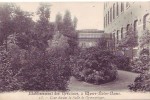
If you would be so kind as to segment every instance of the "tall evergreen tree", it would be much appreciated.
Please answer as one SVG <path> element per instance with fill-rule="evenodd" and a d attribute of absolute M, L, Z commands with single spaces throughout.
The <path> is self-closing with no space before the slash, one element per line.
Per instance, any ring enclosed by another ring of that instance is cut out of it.
<path fill-rule="evenodd" d="M 77 17 L 74 17 L 73 22 L 74 29 L 78 28 L 77 27 L 77 23 L 78 21 Z"/>
<path fill-rule="evenodd" d="M 56 16 L 55 22 L 56 24 L 57 30 L 62 33 L 63 27 L 63 23 L 62 16 L 59 12 Z"/>
<path fill-rule="evenodd" d="M 73 22 L 71 18 L 71 13 L 67 10 L 65 13 L 64 17 L 63 18 L 63 35 L 67 36 L 68 38 L 68 43 L 70 48 L 69 52 L 71 55 L 74 54 L 74 51 L 77 46 L 77 33 L 75 29 L 74 25 L 78 23 L 73 23 Z"/>
<path fill-rule="evenodd" d="M 72 18 L 71 20 L 71 15 L 70 11 L 67 10 L 65 13 L 64 17 L 63 18 L 63 34 L 69 36 L 69 37 L 72 36 L 74 28 L 73 27 Z"/>
<path fill-rule="evenodd" d="M 54 24 L 50 23 L 50 9 L 51 5 L 46 3 L 41 3 L 39 9 L 38 7 L 37 15 L 39 16 L 39 20 L 37 22 L 35 26 L 35 31 L 37 35 L 38 39 L 39 46 L 37 46 L 41 49 L 46 49 L 46 46 L 48 46 L 48 44 L 47 40 L 51 39 L 54 33 Z"/>

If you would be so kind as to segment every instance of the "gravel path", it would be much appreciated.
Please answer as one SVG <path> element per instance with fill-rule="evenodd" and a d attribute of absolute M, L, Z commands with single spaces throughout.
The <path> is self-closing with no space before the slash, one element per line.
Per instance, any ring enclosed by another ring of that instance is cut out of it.
<path fill-rule="evenodd" d="M 138 74 L 130 72 L 124 71 L 122 71 L 118 70 L 118 79 L 117 79 L 112 82 L 106 83 L 107 84 L 95 85 L 91 84 L 81 81 L 76 80 L 74 77 L 71 77 L 70 81 L 69 86 L 70 91 L 111 91 L 109 90 L 113 91 L 115 90 L 116 91 L 129 91 L 128 87 L 127 86 L 132 83 L 133 83 L 135 78 Z"/>

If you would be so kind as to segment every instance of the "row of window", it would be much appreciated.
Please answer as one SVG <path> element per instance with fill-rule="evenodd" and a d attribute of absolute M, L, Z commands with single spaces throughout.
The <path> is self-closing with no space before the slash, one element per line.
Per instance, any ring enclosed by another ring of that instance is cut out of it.
<path fill-rule="evenodd" d="M 129 30 L 129 28 L 131 24 L 127 24 L 127 26 L 126 27 L 122 27 L 121 29 L 116 31 L 116 33 L 113 33 L 111 37 L 115 40 L 113 41 L 116 41 L 117 44 L 119 41 L 119 40 L 123 39 L 125 35 L 124 32 Z M 135 32 L 136 29 L 137 31 L 138 20 L 135 20 L 134 23 L 133 27 Z"/>
<path fill-rule="evenodd" d="M 104 11 L 106 9 L 109 3 L 110 2 L 105 2 L 104 5 Z M 128 2 L 126 2 L 126 7 L 130 6 L 130 3 Z M 121 3 L 123 3 L 122 1 Z"/>
<path fill-rule="evenodd" d="M 130 25 L 132 25 L 132 24 L 127 24 L 127 26 L 126 27 L 122 27 L 121 30 L 117 30 L 115 34 L 114 32 L 111 37 L 117 42 L 115 43 L 118 43 L 120 39 L 121 40 L 123 37 L 124 39 L 124 32 L 129 30 Z M 145 14 L 143 17 L 143 30 L 147 29 L 150 30 L 150 21 L 149 23 L 150 15 L 149 14 Z M 137 29 L 138 24 L 138 20 L 135 20 L 133 24 L 133 26 L 134 31 L 138 30 Z"/>
<path fill-rule="evenodd" d="M 104 18 L 104 29 L 107 25 L 108 27 L 108 24 L 112 22 L 113 18 L 114 20 L 116 16 L 119 16 L 119 8 L 121 8 L 120 12 L 123 12 L 124 11 L 124 7 L 125 3 L 123 2 L 119 2 L 121 3 L 117 2 L 113 4 L 113 7 L 110 7 L 109 11 L 107 12 Z M 128 2 L 126 2 L 126 7 L 127 9 L 130 5 L 130 3 Z M 104 3 L 104 5 L 105 5 L 105 4 Z"/>

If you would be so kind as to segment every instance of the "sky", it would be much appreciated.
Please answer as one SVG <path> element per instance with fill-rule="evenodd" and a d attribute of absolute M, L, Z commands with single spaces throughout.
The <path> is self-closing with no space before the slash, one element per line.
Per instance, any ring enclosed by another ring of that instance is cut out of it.
<path fill-rule="evenodd" d="M 68 10 L 71 12 L 72 18 L 72 20 L 74 16 L 76 16 L 78 20 L 77 29 L 96 29 L 103 30 L 103 2 L 83 2 L 77 3 L 69 2 L 71 3 L 67 2 L 57 2 L 55 3 L 51 3 L 52 7 L 51 5 L 51 16 L 50 21 L 55 21 L 56 14 L 59 12 L 60 13 L 63 15 L 64 15 L 65 11 Z M 36 12 L 37 8 L 39 7 L 39 3 L 38 2 L 32 3 L 31 2 L 29 3 L 25 2 L 27 3 L 18 3 L 16 4 L 20 6 L 22 10 L 32 12 Z M 37 17 L 33 18 L 36 19 L 36 18 Z"/>

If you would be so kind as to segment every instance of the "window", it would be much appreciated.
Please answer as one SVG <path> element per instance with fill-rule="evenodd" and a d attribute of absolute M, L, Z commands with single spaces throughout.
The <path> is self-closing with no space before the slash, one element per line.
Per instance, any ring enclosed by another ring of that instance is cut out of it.
<path fill-rule="evenodd" d="M 112 22 L 112 8 L 110 8 L 110 22 Z"/>
<path fill-rule="evenodd" d="M 135 20 L 134 23 L 134 31 L 138 30 L 137 29 L 138 20 Z"/>
<path fill-rule="evenodd" d="M 119 14 L 119 6 L 117 1 L 117 17 Z"/>
<path fill-rule="evenodd" d="M 127 9 L 130 5 L 130 3 L 128 2 L 126 2 L 126 7 Z"/>
<path fill-rule="evenodd" d="M 105 16 L 104 18 L 104 29 L 105 27 Z"/>
<path fill-rule="evenodd" d="M 109 23 L 109 10 L 108 12 L 108 25 Z"/>
<path fill-rule="evenodd" d="M 106 20 L 105 23 L 107 27 L 107 13 L 106 15 Z"/>
<path fill-rule="evenodd" d="M 115 19 L 115 3 L 113 6 L 113 19 Z"/>
<path fill-rule="evenodd" d="M 113 33 L 113 36 L 114 46 L 115 48 L 116 37 L 115 38 L 115 33 Z"/>
<path fill-rule="evenodd" d="M 117 30 L 117 44 L 119 41 L 119 30 Z"/>
<path fill-rule="evenodd" d="M 148 28 L 149 30 L 150 26 L 150 15 L 148 14 L 146 14 L 143 18 L 143 30 L 147 29 Z"/>
<path fill-rule="evenodd" d="M 127 24 L 126 31 L 128 31 L 130 26 L 130 24 Z"/>
<path fill-rule="evenodd" d="M 121 28 L 121 40 L 123 37 L 123 28 Z"/>
<path fill-rule="evenodd" d="M 124 10 L 124 3 L 121 3 L 121 12 L 125 11 Z"/>

